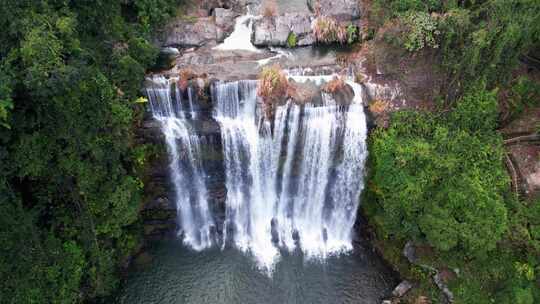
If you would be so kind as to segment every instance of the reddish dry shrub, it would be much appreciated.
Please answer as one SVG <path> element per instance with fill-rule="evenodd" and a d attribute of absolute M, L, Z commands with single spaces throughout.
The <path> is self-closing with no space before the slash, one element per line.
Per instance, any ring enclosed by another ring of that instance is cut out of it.
<path fill-rule="evenodd" d="M 378 115 L 384 113 L 387 109 L 389 105 L 389 103 L 385 101 L 381 100 L 374 100 L 369 106 L 370 111 L 373 113 Z"/>
<path fill-rule="evenodd" d="M 280 101 L 281 101 L 291 93 L 291 87 L 285 74 L 278 65 L 275 65 L 270 67 L 264 67 L 259 76 L 259 83 L 257 93 L 262 100 L 263 111 L 267 119 L 271 119 L 273 116 L 275 108 Z"/>
<path fill-rule="evenodd" d="M 323 86 L 322 90 L 327 93 L 334 93 L 342 89 L 346 84 L 345 80 L 341 77 L 334 77 L 331 81 L 327 83 Z"/>
<path fill-rule="evenodd" d="M 278 13 L 278 8 L 277 4 L 275 0 L 266 0 L 262 8 L 262 15 L 265 17 L 272 17 L 277 15 Z"/>
<path fill-rule="evenodd" d="M 187 68 L 179 71 L 179 87 L 183 90 L 187 89 L 188 85 L 189 85 L 189 81 L 195 78 L 196 78 L 196 73 L 192 70 L 188 68 Z"/>
<path fill-rule="evenodd" d="M 324 43 L 334 43 L 332 42 L 346 43 L 348 39 L 348 36 L 346 27 L 339 24 L 335 19 L 331 17 L 321 16 L 316 19 L 313 25 L 312 31 L 315 37 L 316 41 Z"/>

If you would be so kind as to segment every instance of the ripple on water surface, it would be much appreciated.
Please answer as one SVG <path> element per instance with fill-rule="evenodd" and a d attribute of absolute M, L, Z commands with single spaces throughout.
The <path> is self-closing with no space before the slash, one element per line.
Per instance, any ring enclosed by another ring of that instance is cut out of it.
<path fill-rule="evenodd" d="M 261 304 L 346 303 L 365 304 L 380 303 L 380 299 L 388 294 L 396 283 L 390 273 L 381 263 L 378 257 L 359 247 L 348 255 L 327 258 L 324 262 L 304 260 L 301 254 L 288 254 L 284 252 L 280 260 L 276 265 L 271 277 L 258 269 L 251 258 L 234 249 L 227 249 L 223 251 L 212 249 L 201 252 L 195 252 L 185 248 L 177 242 L 169 242 L 155 245 L 151 252 L 154 258 L 152 263 L 130 274 L 124 289 L 119 296 L 118 303 L 127 304 L 210 304 L 214 303 L 225 304 Z"/>

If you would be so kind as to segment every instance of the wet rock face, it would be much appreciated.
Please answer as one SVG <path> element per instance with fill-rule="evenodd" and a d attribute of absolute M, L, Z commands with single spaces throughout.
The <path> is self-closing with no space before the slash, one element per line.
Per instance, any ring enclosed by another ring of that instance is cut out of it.
<path fill-rule="evenodd" d="M 312 31 L 311 24 L 315 17 L 310 14 L 290 13 L 283 15 L 259 18 L 254 22 L 253 27 L 252 43 L 257 46 L 288 46 L 287 42 L 289 35 L 294 34 L 296 37 L 296 46 L 304 46 L 313 44 L 315 41 Z"/>

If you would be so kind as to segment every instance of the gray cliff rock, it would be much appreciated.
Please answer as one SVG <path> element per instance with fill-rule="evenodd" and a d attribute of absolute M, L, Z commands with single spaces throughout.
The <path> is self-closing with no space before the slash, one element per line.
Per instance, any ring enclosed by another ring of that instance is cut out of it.
<path fill-rule="evenodd" d="M 296 37 L 296 46 L 304 46 L 313 44 L 315 40 L 313 35 L 311 26 L 314 16 L 309 14 L 294 13 L 284 14 L 284 15 L 260 18 L 254 21 L 253 28 L 252 43 L 257 46 L 287 46 L 287 39 L 292 32 Z"/>

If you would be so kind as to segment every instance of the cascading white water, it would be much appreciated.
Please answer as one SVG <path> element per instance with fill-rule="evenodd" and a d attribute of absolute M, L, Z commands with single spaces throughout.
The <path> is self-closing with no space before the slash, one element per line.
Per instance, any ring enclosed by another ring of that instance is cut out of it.
<path fill-rule="evenodd" d="M 321 257 L 352 249 L 352 232 L 363 184 L 363 170 L 367 154 L 366 143 L 366 123 L 362 105 L 362 88 L 357 84 L 349 82 L 355 93 L 355 98 L 350 106 L 339 106 L 329 95 L 323 94 L 323 106 L 286 104 L 277 108 L 272 128 L 261 116 L 256 94 L 257 82 L 252 80 L 217 84 L 214 89 L 215 117 L 221 126 L 228 192 L 224 242 L 230 242 L 240 249 L 254 255 L 261 267 L 271 270 L 281 248 L 291 251 L 300 248 L 307 257 Z M 322 76 L 311 79 L 302 78 L 303 81 L 323 82 L 328 77 Z"/>
<path fill-rule="evenodd" d="M 205 176 L 200 157 L 200 142 L 198 137 L 190 128 L 190 123 L 184 112 L 189 111 L 191 118 L 195 116 L 193 107 L 192 96 L 189 97 L 189 106 L 183 106 L 181 92 L 174 80 L 169 80 L 163 77 L 159 76 L 148 80 L 150 84 L 146 89 L 154 118 L 161 123 L 161 128 L 166 140 L 170 159 L 170 172 L 174 191 L 179 223 L 181 228 L 178 235 L 183 235 L 183 242 L 197 251 L 210 247 L 212 243 L 211 231 L 215 225 L 207 201 L 207 189 L 205 183 Z M 174 92 L 170 90 L 173 84 Z M 193 94 L 189 90 L 188 95 Z"/>
<path fill-rule="evenodd" d="M 223 43 L 218 45 L 213 49 L 220 50 L 244 50 L 254 52 L 260 52 L 251 42 L 252 27 L 254 16 L 248 14 L 248 15 L 241 16 L 236 19 L 234 30 L 229 37 L 226 38 Z"/>

